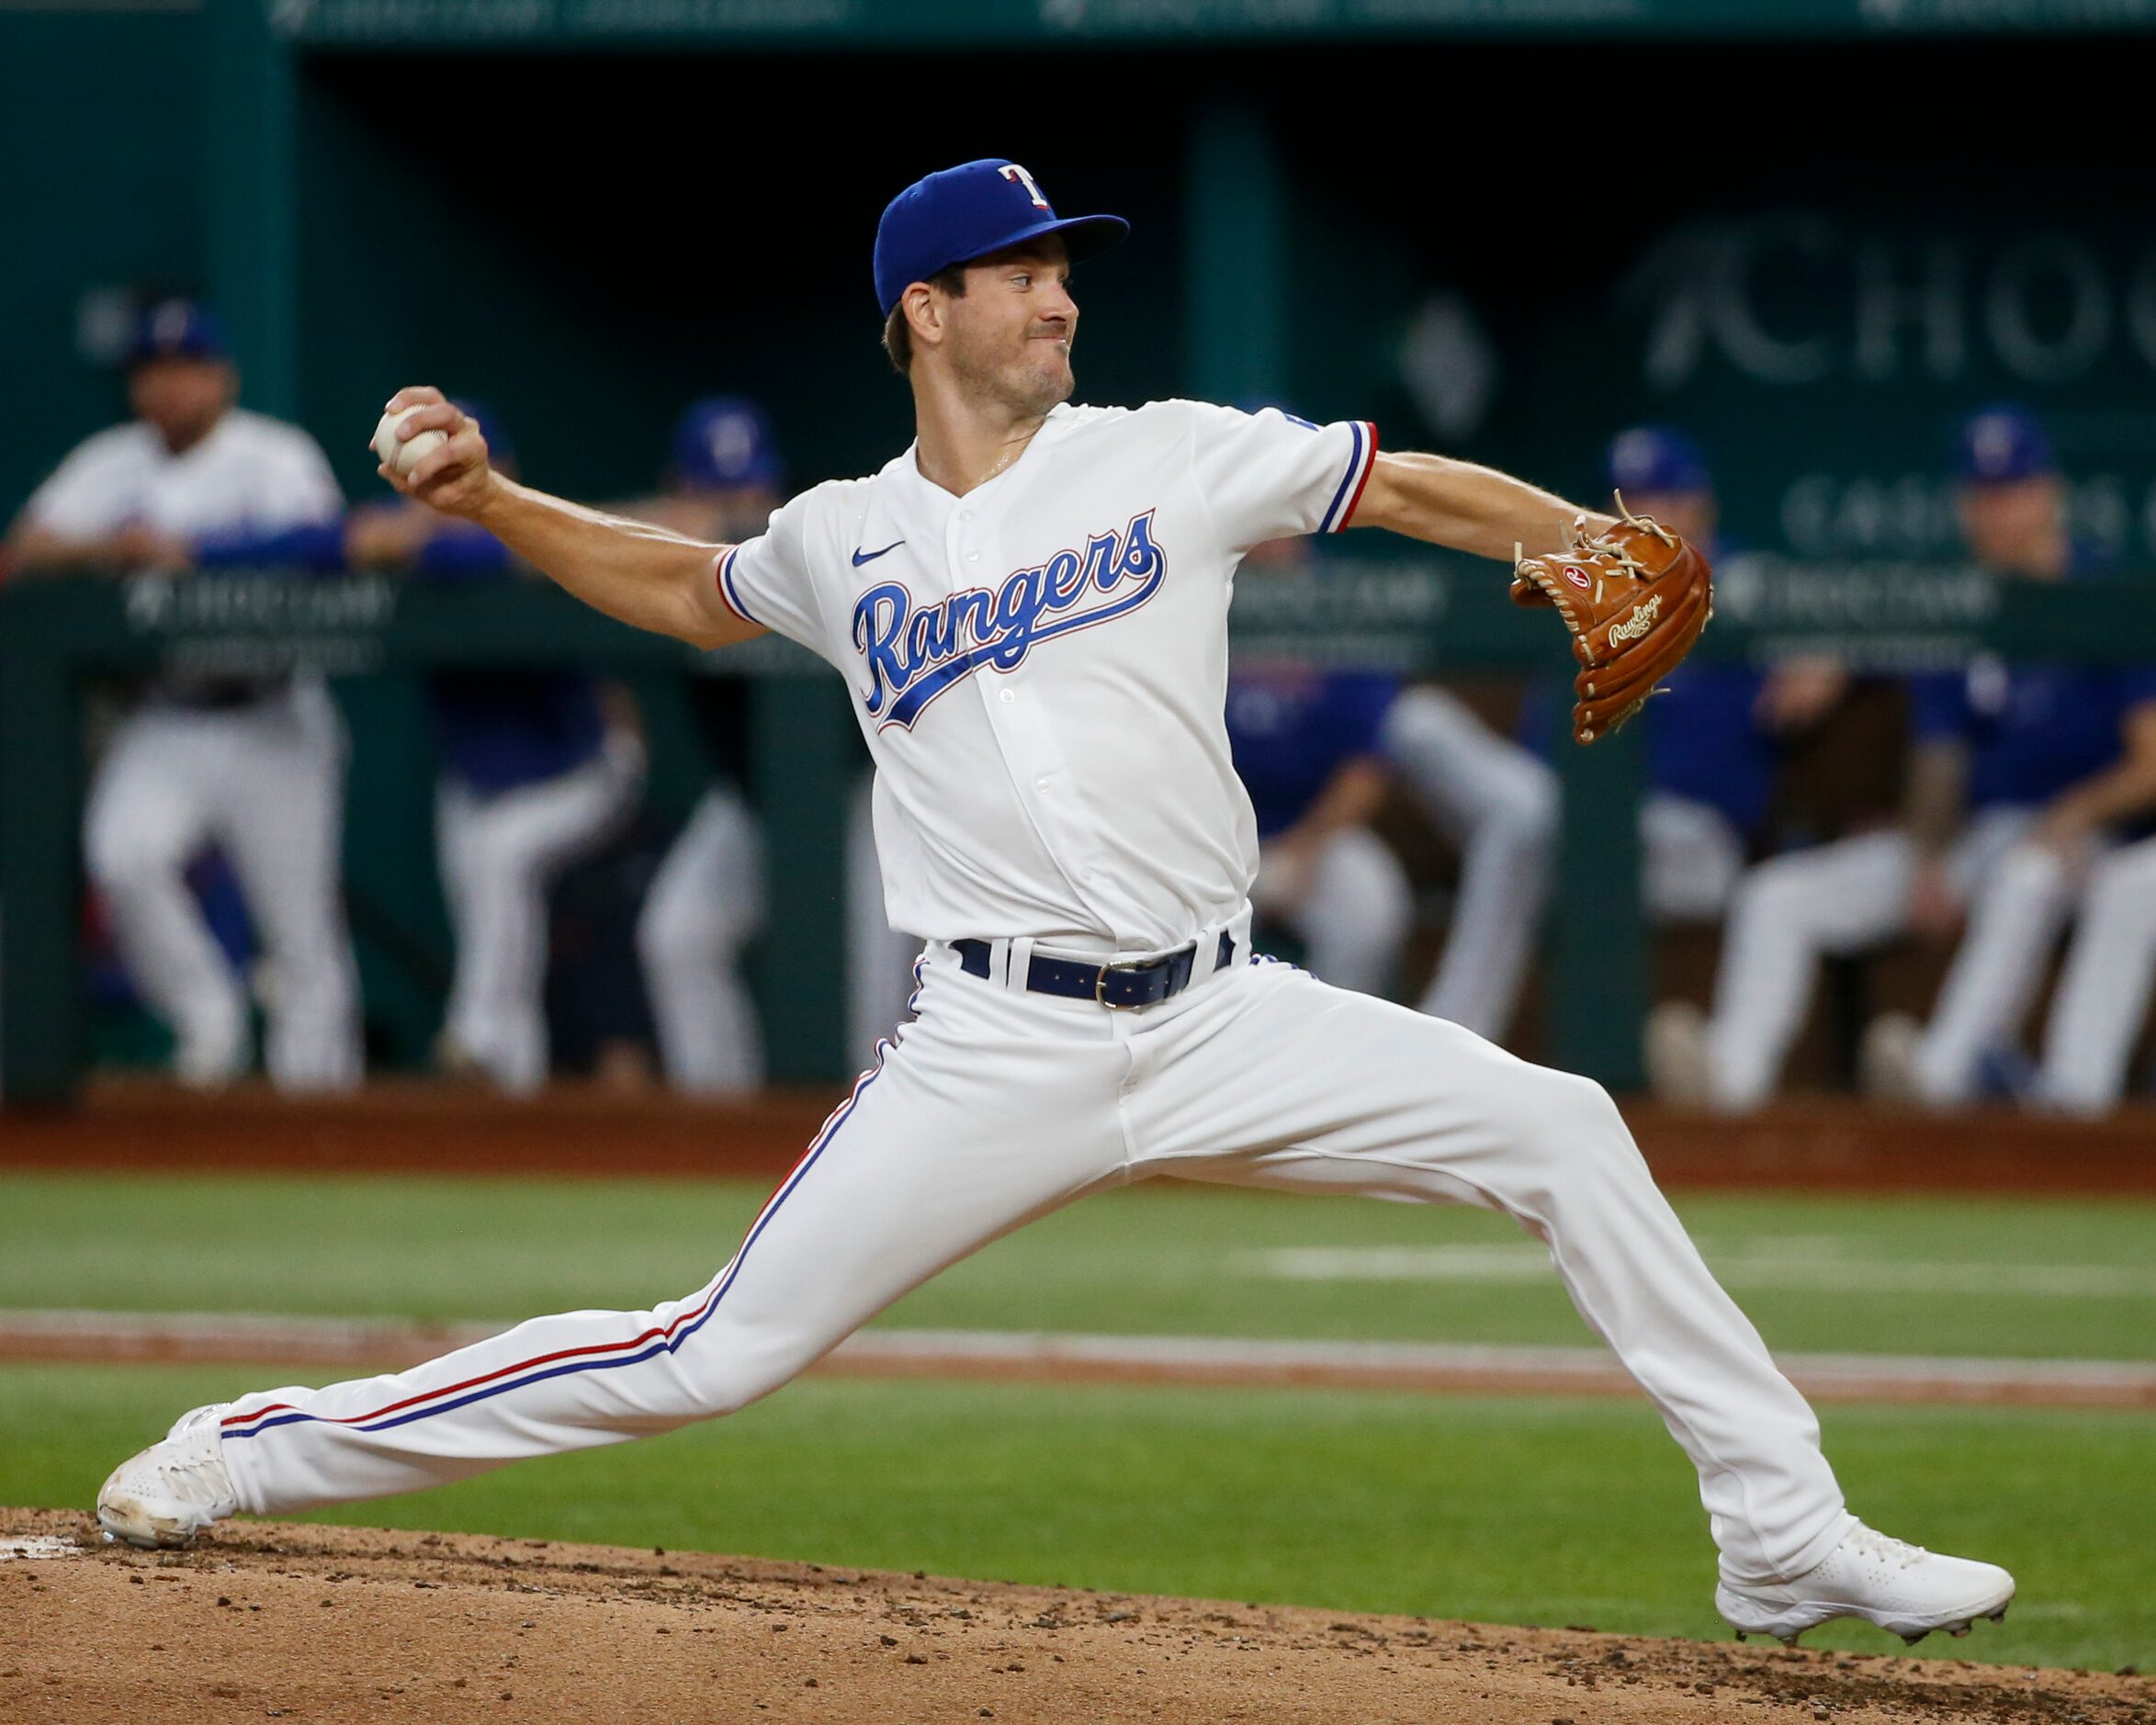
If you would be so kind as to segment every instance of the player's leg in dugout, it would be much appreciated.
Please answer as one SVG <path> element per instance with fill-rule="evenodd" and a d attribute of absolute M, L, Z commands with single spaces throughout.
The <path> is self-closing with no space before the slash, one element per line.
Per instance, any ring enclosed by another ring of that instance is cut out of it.
<path fill-rule="evenodd" d="M 1795 1576 L 1823 1559 L 1850 1524 L 1810 1407 L 1775 1366 L 1755 1328 L 1716 1282 L 1656 1186 L 1610 1098 L 1593 1081 L 1528 1064 L 1455 1025 L 1329 987 L 1290 966 L 1260 962 L 1225 988 L 1193 991 L 1183 1012 L 1132 1015 L 1133 1075 L 1126 1101 L 1136 1172 L 1275 1189 L 1470 1204 L 1504 1212 L 1546 1246 L 1575 1305 L 1640 1384 L 1696 1467 L 1726 1576 L 1753 1583 Z"/>
<path fill-rule="evenodd" d="M 1443 953 L 1420 1004 L 1423 1011 L 1502 1039 L 1514 1014 L 1545 906 L 1559 817 L 1557 778 L 1548 765 L 1516 742 L 1495 732 L 1458 698 L 1439 687 L 1422 686 L 1402 692 L 1388 713 L 1382 738 L 1383 751 L 1403 775 L 1430 817 L 1460 848 L 1459 886 Z"/>
<path fill-rule="evenodd" d="M 543 998 L 548 950 L 547 896 L 553 882 L 570 862 L 596 848 L 632 811 L 643 786 L 644 755 L 640 741 L 616 731 L 593 760 L 557 776 L 484 796 L 446 778 L 437 798 L 437 833 L 457 945 L 456 967 L 445 1021 L 451 1037 L 505 1089 L 521 1094 L 536 1088 L 546 1079 L 549 1059 Z"/>
<path fill-rule="evenodd" d="M 407 1371 L 313 1389 L 282 1388 L 241 1397 L 225 1422 L 222 1451 L 241 1508 L 258 1515 L 410 1491 L 476 1474 L 518 1459 L 623 1441 L 737 1410 L 784 1384 L 901 1294 L 991 1239 L 1075 1198 L 1130 1178 L 1118 1097 L 1131 1067 L 1115 1015 L 1090 1003 L 1017 994 L 960 973 L 947 947 L 925 965 L 916 1017 L 826 1124 L 721 1272 L 692 1294 L 641 1312 L 585 1311 L 542 1318 Z"/>
<path fill-rule="evenodd" d="M 1338 987 L 1382 997 L 1389 995 L 1414 919 L 1414 896 L 1405 869 L 1385 841 L 1367 827 L 1352 826 L 1334 833 L 1315 857 L 1308 890 L 1290 919 L 1305 944 L 1309 968 Z"/>
<path fill-rule="evenodd" d="M 2082 899 L 2077 928 L 2063 967 L 2047 1026 L 2037 1093 L 2043 1106 L 2075 1114 L 2098 1115 L 2116 1106 L 2123 1095 L 2133 1054 L 2156 992 L 2156 840 L 2147 838 L 2096 862 Z"/>
<path fill-rule="evenodd" d="M 346 1090 L 361 1082 L 363 1064 L 356 971 L 340 892 L 345 742 L 341 720 L 320 685 L 303 684 L 228 718 L 235 736 L 220 792 L 220 830 L 264 943 L 270 978 L 265 994 L 265 1065 L 278 1089 L 298 1093 Z"/>
<path fill-rule="evenodd" d="M 638 953 L 667 1081 L 677 1089 L 701 1094 L 724 1094 L 753 1089 L 762 1081 L 763 1056 L 760 1021 L 739 964 L 741 947 L 762 929 L 765 916 L 764 863 L 761 834 L 754 816 L 736 790 L 723 783 L 706 791 L 654 875 L 636 925 Z"/>
<path fill-rule="evenodd" d="M 175 1068 L 185 1081 L 198 1084 L 226 1083 L 246 1070 L 248 1049 L 246 996 L 206 923 L 184 874 L 192 852 L 209 843 L 214 822 L 215 738 L 204 738 L 205 716 L 153 707 L 128 717 L 117 729 L 91 787 L 84 825 L 85 867 L 105 898 L 119 954 L 144 998 L 175 1033 Z"/>
<path fill-rule="evenodd" d="M 1857 835 L 1772 859 L 1746 872 L 1737 887 L 1727 919 L 1708 1035 L 1710 1079 L 1716 1104 L 1728 1109 L 1755 1108 L 1770 1095 L 1809 1009 L 1821 955 L 1858 952 L 1905 930 L 1915 853 L 1906 835 L 1895 830 Z"/>
<path fill-rule="evenodd" d="M 2028 834 L 2034 814 L 2022 807 L 2002 807 L 1980 812 L 1956 850 L 1949 866 L 1968 909 L 1967 925 L 1916 1052 L 1913 1074 L 1919 1096 L 1930 1104 L 1950 1106 L 1973 1100 L 1979 1091 L 1981 1061 L 1987 1053 L 2014 1042 L 2034 999 L 2087 866 L 2102 846 L 2095 840 L 2080 840 L 2068 854 Z"/>

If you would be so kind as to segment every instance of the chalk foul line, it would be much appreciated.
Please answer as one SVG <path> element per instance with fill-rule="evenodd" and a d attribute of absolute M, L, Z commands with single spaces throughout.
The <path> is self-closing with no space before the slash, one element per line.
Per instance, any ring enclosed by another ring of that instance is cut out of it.
<path fill-rule="evenodd" d="M 1638 1390 L 1612 1356 L 1601 1348 L 872 1328 L 842 1343 L 814 1370 L 843 1375 L 1374 1390 L 1450 1393 L 1631 1395 Z M 415 1362 L 497 1333 L 502 1325 L 234 1314 L 177 1314 L 35 1309 L 0 1311 L 0 1359 L 245 1364 L 343 1368 Z M 1806 1394 L 1825 1401 L 2156 1410 L 2156 1362 L 1787 1353 L 1778 1362 Z"/>

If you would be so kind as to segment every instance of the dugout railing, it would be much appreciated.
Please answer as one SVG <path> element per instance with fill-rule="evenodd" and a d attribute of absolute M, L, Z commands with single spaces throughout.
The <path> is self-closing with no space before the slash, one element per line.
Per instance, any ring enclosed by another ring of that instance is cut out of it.
<path fill-rule="evenodd" d="M 689 648 L 621 626 L 536 583 L 456 592 L 367 576 L 299 580 L 265 572 L 23 581 L 0 590 L 0 1096 L 15 1105 L 71 1095 L 83 1062 L 80 824 L 88 764 L 83 696 L 95 678 L 167 668 L 233 673 L 310 668 L 333 678 L 445 667 L 562 663 L 644 674 L 695 671 Z M 1820 566 L 1747 556 L 1720 571 L 1717 617 L 1699 650 L 1710 659 L 1766 660 L 1797 652 L 1832 652 L 1857 671 L 1899 671 L 1949 666 L 1986 652 L 2093 663 L 2156 660 L 2156 641 L 2139 619 L 2145 582 L 2084 582 L 2057 588 L 1954 568 L 1873 563 Z M 843 1076 L 843 829 L 861 752 L 841 682 L 801 648 L 770 638 L 721 652 L 717 662 L 749 680 L 747 776 L 768 833 L 772 942 L 785 962 L 764 967 L 758 990 L 777 1080 L 816 1082 Z M 1246 574 L 1230 621 L 1237 652 L 1389 669 L 1406 675 L 1507 671 L 1569 684 L 1564 638 L 1553 617 L 1508 604 L 1502 569 L 1488 564 L 1411 555 L 1345 559 L 1298 575 Z M 1590 748 L 1560 748 L 1564 817 L 1548 934 L 1550 1057 L 1621 1090 L 1637 1086 L 1647 968 L 1634 811 L 1642 784 L 1642 737 L 1637 726 Z"/>

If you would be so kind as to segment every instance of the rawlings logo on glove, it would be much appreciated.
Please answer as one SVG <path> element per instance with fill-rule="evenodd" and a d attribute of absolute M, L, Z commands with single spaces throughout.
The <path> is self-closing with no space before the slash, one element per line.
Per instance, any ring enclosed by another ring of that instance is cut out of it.
<path fill-rule="evenodd" d="M 1575 736 L 1583 746 L 1618 728 L 1644 705 L 1659 680 L 1683 660 L 1712 615 L 1711 572 L 1700 552 L 1648 517 L 1633 517 L 1618 498 L 1619 522 L 1597 536 L 1588 536 L 1584 515 L 1575 521 L 1570 547 L 1557 556 L 1527 558 L 1517 549 L 1511 596 L 1516 603 L 1554 606 L 1573 634 L 1575 654 L 1583 667 L 1575 680 Z"/>

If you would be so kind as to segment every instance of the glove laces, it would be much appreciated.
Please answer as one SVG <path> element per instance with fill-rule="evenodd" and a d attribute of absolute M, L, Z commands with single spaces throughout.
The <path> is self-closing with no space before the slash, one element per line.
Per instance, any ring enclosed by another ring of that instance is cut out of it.
<path fill-rule="evenodd" d="M 1625 572 L 1636 578 L 1648 579 L 1649 573 L 1634 554 L 1608 535 L 1590 536 L 1586 532 L 1585 513 L 1576 516 L 1573 524 L 1573 548 L 1575 554 L 1594 553 L 1616 562 Z M 1679 542 L 1675 535 L 1659 524 L 1652 516 L 1634 515 L 1624 504 L 1620 491 L 1613 493 L 1621 523 L 1675 547 Z"/>

